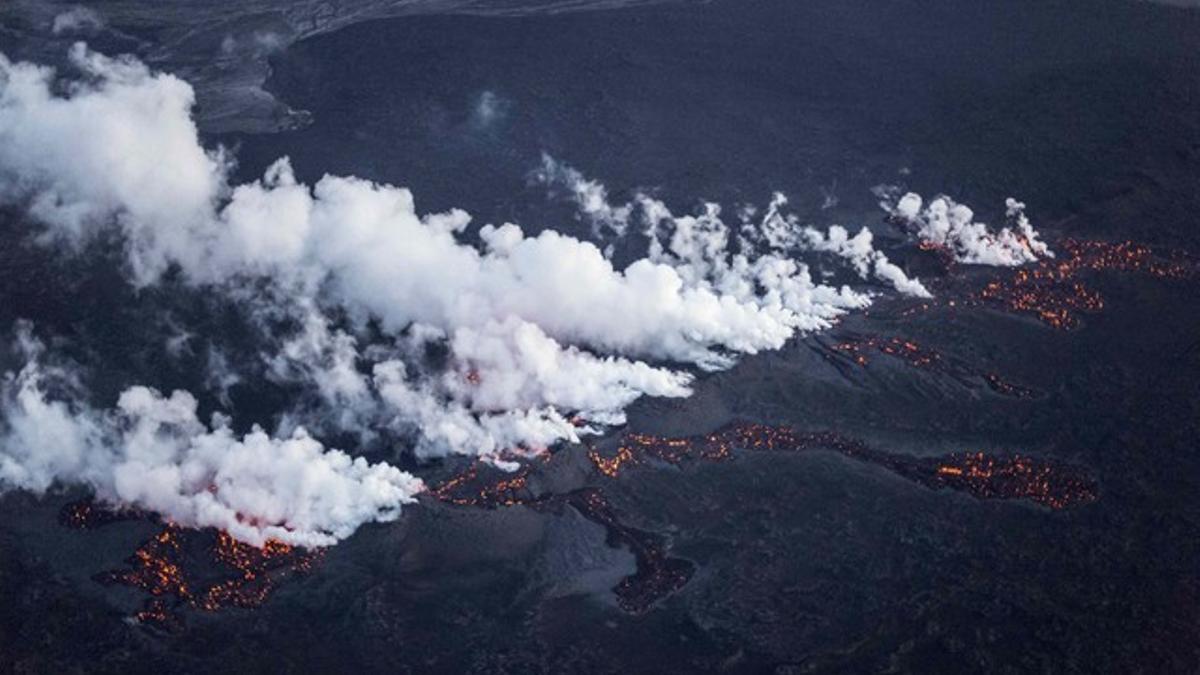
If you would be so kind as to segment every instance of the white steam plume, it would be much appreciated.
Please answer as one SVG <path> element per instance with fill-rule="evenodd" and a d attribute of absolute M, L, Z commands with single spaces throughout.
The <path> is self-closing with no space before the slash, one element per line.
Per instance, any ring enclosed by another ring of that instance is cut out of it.
<path fill-rule="evenodd" d="M 576 169 L 560 162 L 548 154 L 542 153 L 542 166 L 533 175 L 535 180 L 548 186 L 561 186 L 568 190 L 580 213 L 590 221 L 594 236 L 598 239 L 602 238 L 609 232 L 618 237 L 625 235 L 632 209 L 630 204 L 614 206 L 609 202 L 607 188 L 597 180 L 589 179 Z"/>
<path fill-rule="evenodd" d="M 888 284 L 900 293 L 914 297 L 927 298 L 932 295 L 918 279 L 908 277 L 902 269 L 890 261 L 884 253 L 874 248 L 872 231 L 864 226 L 854 237 L 843 226 L 833 225 L 824 233 L 810 226 L 799 227 L 794 216 L 782 217 L 780 209 L 786 202 L 786 196 L 777 193 L 772 200 L 762 226 L 758 231 L 765 233 L 775 246 L 791 246 L 833 253 L 848 261 L 864 280 L 870 272 L 880 281 Z"/>
<path fill-rule="evenodd" d="M 906 224 L 920 240 L 951 250 L 956 260 L 963 263 L 999 266 L 1017 266 L 1054 255 L 1033 228 L 1024 212 L 1026 205 L 1012 198 L 1006 199 L 1006 216 L 1012 225 L 994 233 L 986 224 L 974 221 L 974 212 L 965 205 L 957 203 L 948 196 L 938 196 L 925 205 L 922 198 L 914 193 L 908 193 L 896 201 L 884 200 L 880 205 L 895 218 Z"/>
<path fill-rule="evenodd" d="M 425 488 L 419 479 L 385 464 L 372 464 L 324 446 L 299 428 L 287 438 L 272 437 L 257 427 L 241 438 L 234 434 L 227 418 L 215 416 L 211 425 L 204 425 L 196 416 L 197 401 L 187 392 L 177 391 L 167 397 L 140 385 L 124 390 L 114 411 L 99 412 L 79 402 L 83 398 L 68 370 L 40 362 L 42 348 L 23 326 L 19 338 L 28 363 L 18 372 L 6 373 L 0 387 L 4 416 L 0 431 L 0 485 L 41 493 L 60 483 L 89 485 L 99 500 L 151 510 L 183 526 L 221 528 L 239 540 L 260 546 L 269 539 L 309 547 L 330 545 L 347 536 L 365 522 L 391 520 Z M 49 389 L 68 392 L 67 398 L 50 397 Z"/>
<path fill-rule="evenodd" d="M 726 257 L 731 237 L 730 229 L 721 218 L 719 205 L 708 203 L 702 217 L 676 216 L 660 201 L 639 192 L 634 202 L 618 205 L 609 204 L 607 191 L 603 185 L 544 153 L 541 168 L 533 177 L 550 186 L 562 186 L 569 191 L 581 215 L 591 222 L 594 234 L 599 238 L 609 231 L 623 237 L 632 223 L 640 221 L 650 241 L 647 259 L 689 269 L 702 262 L 701 276 L 714 273 Z M 828 252 L 845 259 L 864 280 L 871 275 L 905 295 L 926 298 L 932 296 L 919 280 L 910 278 L 873 245 L 873 233 L 865 226 L 852 238 L 844 227 L 835 224 L 823 232 L 811 226 L 802 226 L 794 215 L 784 215 L 782 209 L 787 203 L 787 197 L 775 192 L 762 220 L 751 222 L 757 209 L 748 206 L 741 214 L 743 249 L 768 251 L 769 257 L 787 257 L 789 253 L 804 251 Z M 666 249 L 659 237 L 669 233 Z"/>
<path fill-rule="evenodd" d="M 822 233 L 779 215 L 780 198 L 761 223 L 728 228 L 715 204 L 698 215 L 675 216 L 662 202 L 641 195 L 631 205 L 610 206 L 604 187 L 551 160 L 542 169 L 568 181 L 584 212 L 618 234 L 636 217 L 651 242 L 646 256 L 619 270 L 596 245 L 549 230 L 529 236 L 517 224 L 485 225 L 478 246 L 465 241 L 466 212 L 419 215 L 409 190 L 350 177 L 326 176 L 312 186 L 299 183 L 286 159 L 277 160 L 255 183 L 229 185 L 227 158 L 202 146 L 190 116 L 191 86 L 129 58 L 109 59 L 76 44 L 70 57 L 84 77 L 63 89 L 50 69 L 0 58 L 0 202 L 24 206 L 46 228 L 43 238 L 79 248 L 115 226 L 125 241 L 131 275 L 137 284 L 152 284 L 174 267 L 188 283 L 226 291 L 258 319 L 269 344 L 262 357 L 271 379 L 308 384 L 322 403 L 320 411 L 296 411 L 273 439 L 260 431 L 238 440 L 219 419 L 210 429 L 196 420 L 189 395 L 160 396 L 147 390 L 131 389 L 113 414 L 80 414 L 74 445 L 87 465 L 111 466 L 133 439 L 114 433 L 106 420 L 121 418 L 129 429 L 159 429 L 156 471 L 181 472 L 204 449 L 202 466 L 244 470 L 253 492 L 279 498 L 275 506 L 180 515 L 211 499 L 191 483 L 154 502 L 130 484 L 47 459 L 45 479 L 89 484 L 111 499 L 134 501 L 188 523 L 237 528 L 250 540 L 292 513 L 291 530 L 317 537 L 342 537 L 342 526 L 385 515 L 416 488 L 385 467 L 365 467 L 293 430 L 300 427 L 360 430 L 367 437 L 375 428 L 417 432 L 419 455 L 471 454 L 503 463 L 508 454 L 536 453 L 552 443 L 623 421 L 625 408 L 641 395 L 687 397 L 692 377 L 679 367 L 728 368 L 737 355 L 779 348 L 798 332 L 825 329 L 843 313 L 869 305 L 868 293 L 816 283 L 790 250 L 828 251 L 908 294 L 928 293 L 873 248 L 868 229 L 851 238 L 841 227 Z M 40 409 L 67 411 L 42 401 L 36 369 L 12 381 L 25 398 L 12 397 L 6 416 L 17 421 Z M 339 518 L 318 519 L 303 480 L 321 476 L 345 495 Z M 379 344 L 364 344 L 365 321 L 375 319 L 385 338 Z M 431 342 L 446 350 L 444 362 L 431 365 L 423 356 Z M 36 465 L 36 443 L 16 466 Z M 236 374 L 224 373 L 219 386 L 237 386 Z M 300 330 L 279 333 L 280 316 Z M 13 479 L 9 483 L 37 489 L 38 481 Z M 288 471 L 261 469 L 285 460 Z M 261 513 L 254 525 L 242 523 L 247 514 Z"/>
<path fill-rule="evenodd" d="M 105 22 L 98 12 L 93 9 L 79 5 L 77 5 L 54 16 L 51 25 L 51 30 L 54 35 L 59 35 L 77 33 L 93 33 L 105 27 Z"/>

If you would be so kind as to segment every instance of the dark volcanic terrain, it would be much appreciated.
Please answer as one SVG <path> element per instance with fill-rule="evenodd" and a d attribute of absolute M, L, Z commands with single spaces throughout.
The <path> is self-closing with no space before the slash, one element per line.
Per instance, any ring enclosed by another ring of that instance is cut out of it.
<path fill-rule="evenodd" d="M 249 548 L 218 532 L 184 530 L 137 512 L 110 513 L 81 493 L 0 495 L 0 671 L 28 673 L 571 672 L 963 672 L 1196 673 L 1200 666 L 1200 12 L 1139 2 L 1011 1 L 716 0 L 515 16 L 423 15 L 355 22 L 335 31 L 296 31 L 294 44 L 270 53 L 272 99 L 310 114 L 278 133 L 256 135 L 218 124 L 205 140 L 236 148 L 241 178 L 252 178 L 279 155 L 291 155 L 300 178 L 349 173 L 413 188 L 421 212 L 463 206 L 482 223 L 510 221 L 586 234 L 572 207 L 529 180 L 544 151 L 579 168 L 622 198 L 646 188 L 683 212 L 703 199 L 756 204 L 783 190 L 805 222 L 871 226 L 893 257 L 934 292 L 929 302 L 881 295 L 869 311 L 698 380 L 691 399 L 640 399 L 623 428 L 529 461 L 512 474 L 459 457 L 418 464 L 403 449 L 371 449 L 372 458 L 404 463 L 432 487 L 394 523 L 369 525 L 330 549 Z M 0 211 L 0 320 L 34 317 L 72 359 L 98 368 L 91 390 L 110 401 L 127 382 L 203 390 L 203 358 L 170 359 L 163 347 L 173 316 L 237 343 L 246 323 L 223 301 L 181 288 L 132 290 L 104 259 L 74 266 L 29 243 L 18 215 Z M 952 195 L 995 223 L 1008 195 L 1020 199 L 1058 257 L 1015 269 L 962 265 L 910 242 L 876 205 L 878 185 Z M 274 419 L 293 392 L 265 381 L 230 390 L 240 424 Z M 200 47 L 176 38 L 161 63 L 201 59 Z M 34 40 L 2 12 L 0 38 Z M 205 414 L 224 405 L 212 395 L 200 402 Z"/>

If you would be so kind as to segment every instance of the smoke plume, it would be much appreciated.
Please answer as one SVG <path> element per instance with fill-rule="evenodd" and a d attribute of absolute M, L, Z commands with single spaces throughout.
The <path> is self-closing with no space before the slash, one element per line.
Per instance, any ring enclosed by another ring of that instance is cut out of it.
<path fill-rule="evenodd" d="M 600 237 L 644 237 L 646 253 L 621 268 L 594 243 L 549 230 L 533 234 L 514 223 L 485 224 L 475 240 L 465 234 L 472 217 L 461 210 L 421 215 L 408 189 L 352 177 L 328 175 L 310 186 L 298 181 L 286 157 L 274 162 L 258 181 L 233 185 L 226 151 L 203 147 L 190 114 L 194 96 L 189 84 L 128 57 L 108 58 L 77 44 L 70 53 L 77 77 L 64 83 L 53 70 L 0 57 L 0 203 L 21 207 L 39 226 L 42 243 L 83 252 L 97 239 L 115 232 L 124 243 L 129 279 L 138 286 L 153 285 L 172 271 L 187 284 L 228 294 L 257 322 L 263 343 L 262 366 L 268 379 L 306 386 L 320 404 L 283 417 L 273 435 L 258 429 L 239 439 L 225 418 L 198 421 L 194 396 L 131 387 L 110 412 L 98 412 L 75 400 L 46 397 L 47 368 L 35 359 L 6 381 L 6 437 L 0 449 L 4 484 L 43 491 L 55 482 L 88 484 L 104 498 L 155 510 L 183 524 L 220 526 L 247 542 L 272 537 L 295 543 L 329 544 L 368 520 L 388 519 L 421 488 L 419 481 L 386 465 L 370 465 L 323 446 L 304 429 L 413 435 L 418 457 L 459 454 L 483 457 L 500 465 L 624 421 L 624 410 L 640 396 L 685 397 L 696 370 L 727 369 L 739 356 L 779 348 L 797 333 L 825 329 L 847 312 L 866 307 L 880 290 L 817 283 L 798 253 L 822 255 L 903 294 L 927 298 L 929 291 L 875 248 L 871 230 L 816 229 L 783 212 L 787 199 L 777 194 L 761 218 L 726 223 L 717 204 L 683 216 L 643 193 L 627 204 L 612 205 L 604 185 L 547 156 L 539 173 L 544 183 L 563 186 Z M 896 208 L 947 241 L 982 241 L 950 205 L 923 211 L 907 197 Z M 222 397 L 244 380 L 216 350 L 210 354 L 215 392 Z M 1034 252 L 1036 236 L 1023 220 L 1018 233 L 992 238 L 1005 248 L 1020 235 Z M 431 363 L 431 346 L 446 356 Z"/>

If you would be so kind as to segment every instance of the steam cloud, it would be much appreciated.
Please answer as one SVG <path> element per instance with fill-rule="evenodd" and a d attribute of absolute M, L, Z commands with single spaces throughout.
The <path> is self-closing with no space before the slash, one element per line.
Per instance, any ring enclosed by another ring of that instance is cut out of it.
<path fill-rule="evenodd" d="M 600 240 L 610 233 L 619 237 L 624 236 L 632 224 L 640 223 L 649 243 L 647 259 L 708 275 L 729 274 L 722 268 L 732 235 L 731 230 L 721 219 L 721 206 L 711 203 L 705 204 L 705 214 L 701 218 L 675 216 L 663 202 L 639 192 L 632 203 L 614 205 L 609 202 L 607 190 L 601 183 L 587 178 L 580 172 L 545 154 L 534 178 L 547 185 L 565 188 L 584 217 L 591 223 L 594 235 Z M 864 226 L 853 238 L 843 226 L 834 225 L 824 232 L 810 226 L 802 226 L 794 215 L 784 215 L 782 211 L 788 200 L 782 193 L 775 193 L 760 222 L 751 222 L 757 210 L 751 207 L 742 212 L 740 231 L 736 234 L 741 251 L 766 250 L 771 257 L 784 257 L 796 252 L 817 251 L 832 253 L 846 260 L 864 280 L 871 275 L 906 295 L 927 298 L 931 295 L 919 280 L 911 279 L 883 253 L 873 247 L 873 233 Z M 669 242 L 664 250 L 662 238 Z"/>
<path fill-rule="evenodd" d="M 1026 205 L 1010 197 L 1006 201 L 1006 216 L 1012 225 L 993 233 L 985 223 L 974 222 L 973 210 L 945 196 L 936 197 L 926 206 L 921 197 L 914 193 L 907 193 L 894 203 L 886 201 L 880 205 L 895 218 L 907 224 L 921 240 L 950 250 L 958 262 L 998 266 L 1016 266 L 1035 261 L 1040 257 L 1054 257 L 1053 253 L 1039 237 L 1024 212 Z"/>
<path fill-rule="evenodd" d="M 51 30 L 54 35 L 58 35 L 74 33 L 87 33 L 97 31 L 104 27 L 104 20 L 95 10 L 82 6 L 77 5 L 64 12 L 56 15 L 53 19 L 51 25 Z"/>
<path fill-rule="evenodd" d="M 50 373 L 36 358 L 6 381 L 0 480 L 9 485 L 43 491 L 57 481 L 89 484 L 103 498 L 153 509 L 183 524 L 216 526 L 254 544 L 270 537 L 293 543 L 325 544 L 347 535 L 364 521 L 389 519 L 422 488 L 419 481 L 387 465 L 371 465 L 320 445 L 303 428 L 349 430 L 368 435 L 377 429 L 416 434 L 418 456 L 473 454 L 507 467 L 515 454 L 537 454 L 551 444 L 624 421 L 624 410 L 640 396 L 689 396 L 692 367 L 708 370 L 730 367 L 737 355 L 777 349 L 799 332 L 825 329 L 843 313 L 870 305 L 870 292 L 816 283 L 795 252 L 825 253 L 905 294 L 926 297 L 929 291 L 874 248 L 871 230 L 815 229 L 782 214 L 787 199 L 777 194 L 759 221 L 748 213 L 730 227 L 714 203 L 697 215 L 674 215 L 663 202 L 640 193 L 631 203 L 612 206 L 604 186 L 547 157 L 539 174 L 546 183 L 564 186 L 600 236 L 644 236 L 647 254 L 620 270 L 598 246 L 551 230 L 529 236 L 517 224 L 484 225 L 475 246 L 464 237 L 471 216 L 459 210 L 420 216 L 408 189 L 329 174 L 312 186 L 298 182 L 286 157 L 278 160 L 254 183 L 230 185 L 228 156 L 202 147 L 190 114 L 194 94 L 187 83 L 128 58 L 108 58 L 77 44 L 70 59 L 83 76 L 62 89 L 53 70 L 0 57 L 0 202 L 20 206 L 45 227 L 41 240 L 79 249 L 116 227 L 124 241 L 132 283 L 150 286 L 173 268 L 192 285 L 221 290 L 244 302 L 273 348 L 262 357 L 270 378 L 309 385 L 324 407 L 284 417 L 273 437 L 260 429 L 237 439 L 224 418 L 200 423 L 192 395 L 130 388 L 110 413 L 47 396 L 44 381 L 70 379 L 60 369 Z M 239 381 L 219 352 L 210 355 L 218 394 Z M 928 227 L 935 235 L 943 219 L 951 223 L 947 241 L 963 239 L 960 210 L 950 209 Z M 424 356 L 433 343 L 447 350 L 445 362 L 432 366 Z M 384 340 L 364 344 L 368 319 L 382 328 Z M 278 317 L 300 328 L 280 335 Z"/>
<path fill-rule="evenodd" d="M 217 416 L 209 427 L 197 419 L 195 398 L 179 390 L 167 397 L 147 387 L 134 386 L 122 392 L 115 411 L 101 413 L 75 401 L 50 398 L 48 388 L 71 390 L 76 386 L 68 370 L 40 363 L 41 346 L 24 326 L 19 332 L 21 348 L 30 361 L 17 373 L 7 373 L 0 388 L 5 417 L 0 438 L 0 485 L 42 493 L 56 483 L 76 483 L 90 486 L 100 500 L 153 510 L 184 526 L 217 527 L 246 542 L 261 545 L 269 539 L 310 547 L 329 545 L 349 535 L 363 522 L 390 520 L 424 488 L 421 481 L 386 464 L 374 464 L 325 447 L 300 429 L 286 438 L 272 437 L 257 427 L 240 439 L 229 429 L 228 419 Z"/>

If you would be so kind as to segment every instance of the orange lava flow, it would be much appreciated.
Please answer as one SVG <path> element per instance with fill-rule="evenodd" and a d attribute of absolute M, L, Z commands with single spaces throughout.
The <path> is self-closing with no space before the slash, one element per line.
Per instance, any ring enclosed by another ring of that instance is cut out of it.
<path fill-rule="evenodd" d="M 875 350 L 889 356 L 901 359 L 915 367 L 928 367 L 942 362 L 942 356 L 937 352 L 922 346 L 912 341 L 895 337 L 887 338 L 876 336 L 871 336 L 864 338 L 847 340 L 834 344 L 831 348 L 847 355 L 857 364 L 863 366 L 870 362 L 864 351 Z"/>
<path fill-rule="evenodd" d="M 636 461 L 634 454 L 628 447 L 621 446 L 615 456 L 607 458 L 602 456 L 593 448 L 589 449 L 588 453 L 588 457 L 602 474 L 609 477 L 615 477 L 620 473 L 622 466 Z"/>
<path fill-rule="evenodd" d="M 524 466 L 515 473 L 510 474 L 491 469 L 500 475 L 488 477 L 481 475 L 482 464 L 477 463 L 430 490 L 430 494 L 440 501 L 460 506 L 470 506 L 484 508 L 493 508 L 531 503 L 527 489 L 527 483 L 530 470 L 529 466 Z"/>
<path fill-rule="evenodd" d="M 1098 497 L 1094 484 L 1079 475 L 1059 470 L 1055 466 L 1024 456 L 997 458 L 979 452 L 950 456 L 937 466 L 936 476 L 945 486 L 966 491 L 980 498 L 1027 499 L 1056 510 L 1063 509 L 1078 503 L 1094 501 Z"/>
<path fill-rule="evenodd" d="M 298 553 L 295 547 L 273 540 L 267 541 L 261 549 L 239 542 L 225 532 L 219 532 L 217 543 L 213 550 L 216 558 L 230 568 L 236 571 L 236 577 L 208 587 L 199 601 L 199 607 L 209 611 L 217 611 L 226 607 L 254 608 L 263 605 L 274 586 L 270 573 L 276 570 L 285 569 L 287 573 L 306 573 L 310 571 L 315 560 L 321 555 L 320 551 Z"/>
<path fill-rule="evenodd" d="M 1060 256 L 1056 258 L 1042 258 L 1037 263 L 1001 273 L 1001 277 L 987 283 L 983 288 L 964 297 L 932 300 L 909 306 L 899 312 L 899 316 L 908 316 L 942 306 L 963 307 L 989 306 L 1015 313 L 1029 315 L 1054 329 L 1069 330 L 1079 327 L 1082 315 L 1101 311 L 1106 307 L 1103 296 L 1084 281 L 1087 272 L 1110 272 L 1137 273 L 1161 279 L 1182 280 L 1195 278 L 1198 267 L 1195 258 L 1182 252 L 1156 252 L 1144 245 L 1132 241 L 1114 242 L 1080 240 L 1067 238 L 1058 243 Z M 938 251 L 937 247 L 919 247 L 923 250 Z M 947 269 L 955 265 L 951 260 L 944 263 Z"/>
<path fill-rule="evenodd" d="M 1062 259 L 1044 259 L 1032 267 L 1018 269 L 1010 278 L 990 282 L 969 301 L 998 305 L 1009 311 L 1031 315 L 1051 327 L 1064 330 L 1076 328 L 1080 322 L 1079 314 L 1099 312 L 1105 307 L 1103 296 L 1080 279 L 1081 273 L 1089 271 L 1108 271 L 1135 272 L 1166 279 L 1185 279 L 1194 276 L 1194 265 L 1176 256 L 1172 260 L 1157 255 L 1146 246 L 1130 241 L 1114 243 L 1068 239 L 1061 242 Z"/>
<path fill-rule="evenodd" d="M 98 503 L 90 499 L 84 499 L 66 504 L 59 513 L 59 522 L 64 526 L 72 529 L 87 530 L 99 528 L 110 523 L 128 520 L 144 519 L 147 515 L 134 509 L 119 507 L 113 507 Z"/>
<path fill-rule="evenodd" d="M 269 541 L 261 548 L 239 542 L 225 532 L 187 529 L 168 523 L 159 533 L 142 544 L 128 560 L 129 569 L 106 572 L 96 576 L 101 583 L 125 585 L 141 589 L 151 596 L 135 616 L 139 621 L 169 627 L 178 622 L 177 610 L 186 607 L 212 612 L 230 608 L 256 608 L 262 605 L 281 580 L 290 576 L 309 572 L 322 555 L 323 551 L 301 549 L 276 541 Z"/>
<path fill-rule="evenodd" d="M 844 357 L 856 366 L 865 368 L 871 361 L 869 352 L 876 352 L 901 361 L 910 366 L 953 378 L 968 386 L 981 381 L 994 392 L 1007 397 L 1029 399 L 1040 395 L 1036 390 L 1007 381 L 995 373 L 981 371 L 951 357 L 946 357 L 937 351 L 906 338 L 848 334 L 831 345 L 818 340 L 813 343 L 816 350 L 838 368 L 842 368 L 840 357 Z"/>
<path fill-rule="evenodd" d="M 665 438 L 642 434 L 626 434 L 618 451 L 623 460 L 616 464 L 593 449 L 588 455 L 602 474 L 614 478 L 624 468 L 635 466 L 650 458 L 677 464 L 686 459 L 713 461 L 728 458 L 734 449 L 750 451 L 798 452 L 820 449 L 830 450 L 854 459 L 881 466 L 903 477 L 934 489 L 947 488 L 964 492 L 980 499 L 1017 499 L 1028 500 L 1056 510 L 1094 501 L 1098 498 L 1098 486 L 1081 467 L 1058 461 L 1021 455 L 988 455 L 981 452 L 928 458 L 875 450 L 859 442 L 831 432 L 800 432 L 790 428 L 748 423 L 735 423 L 713 433 L 685 438 Z"/>

